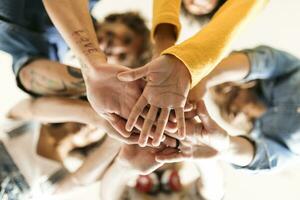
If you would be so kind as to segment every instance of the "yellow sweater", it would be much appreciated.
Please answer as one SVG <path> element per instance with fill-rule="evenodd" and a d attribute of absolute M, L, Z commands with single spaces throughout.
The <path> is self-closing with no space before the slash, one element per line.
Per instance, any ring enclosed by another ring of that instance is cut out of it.
<path fill-rule="evenodd" d="M 192 88 L 215 67 L 221 60 L 227 52 L 233 39 L 241 29 L 244 24 L 245 24 L 265 6 L 269 0 L 228 0 L 218 11 L 204 28 L 192 37 L 178 45 L 173 46 L 165 50 L 162 54 L 172 54 L 182 61 L 187 66 L 192 78 Z M 152 37 L 157 25 L 164 23 L 173 24 L 176 28 L 178 37 L 180 30 L 179 13 L 181 4 L 181 0 L 154 0 L 153 9 L 153 20 Z"/>

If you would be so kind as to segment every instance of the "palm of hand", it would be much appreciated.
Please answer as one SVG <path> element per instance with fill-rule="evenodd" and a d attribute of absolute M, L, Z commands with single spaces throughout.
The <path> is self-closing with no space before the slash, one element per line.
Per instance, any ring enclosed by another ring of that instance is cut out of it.
<path fill-rule="evenodd" d="M 151 105 L 154 105 L 161 108 L 173 108 L 184 107 L 187 97 L 189 89 L 190 81 L 190 76 L 186 68 L 181 62 L 176 59 L 168 57 L 163 57 L 155 60 L 149 63 L 148 71 L 147 83 L 143 93 L 143 95 Z"/>
<path fill-rule="evenodd" d="M 121 116 L 127 118 L 129 114 L 131 109 L 134 105 L 141 94 L 142 86 L 142 80 L 131 82 L 123 82 L 117 79 L 117 74 L 122 71 L 129 69 L 122 66 L 105 64 L 106 66 L 101 65 L 101 68 L 95 69 L 90 77 L 87 77 L 86 83 L 87 87 L 87 94 L 89 101 L 94 109 L 98 114 L 109 113 L 113 113 Z"/>

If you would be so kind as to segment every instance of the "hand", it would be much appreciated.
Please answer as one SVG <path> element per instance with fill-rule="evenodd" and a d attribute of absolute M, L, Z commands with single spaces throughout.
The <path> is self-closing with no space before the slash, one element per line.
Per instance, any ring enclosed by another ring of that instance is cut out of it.
<path fill-rule="evenodd" d="M 111 115 L 106 116 L 107 122 L 103 123 L 101 123 L 101 128 L 102 128 L 107 132 L 109 136 L 123 143 L 130 145 L 134 144 L 138 144 L 139 136 L 140 134 L 138 130 L 136 130 L 132 131 L 129 137 L 125 137 L 119 134 L 120 133 L 124 133 L 128 132 L 125 129 L 126 120 L 123 119 L 114 114 L 109 114 Z M 163 143 L 167 146 L 172 147 L 176 147 L 176 140 L 173 138 L 168 136 L 164 136 L 162 140 Z M 142 123 L 142 119 L 138 119 L 137 124 L 139 130 L 141 129 Z M 153 129 L 150 133 L 150 137 L 153 138 L 154 133 Z M 147 146 L 151 146 L 153 145 L 149 142 L 148 142 Z"/>
<path fill-rule="evenodd" d="M 117 79 L 117 75 L 118 73 L 129 69 L 122 66 L 116 65 L 102 64 L 101 67 L 90 69 L 85 78 L 86 82 L 87 91 L 87 95 L 88 99 L 92 106 L 95 111 L 102 116 L 110 114 L 115 114 L 119 117 L 127 118 L 129 115 L 132 108 L 140 96 L 144 85 L 143 80 L 139 80 L 130 82 L 123 82 Z M 120 132 L 123 136 L 127 137 L 131 134 L 127 132 Z"/>
<path fill-rule="evenodd" d="M 148 174 L 152 172 L 163 165 L 163 164 L 158 162 L 155 160 L 155 156 L 157 152 L 161 151 L 161 148 L 152 148 L 148 147 L 142 148 L 137 145 L 124 145 L 121 149 L 120 154 L 119 152 L 118 160 L 123 166 L 128 167 L 132 169 L 137 171 L 140 174 Z"/>
<path fill-rule="evenodd" d="M 179 133 L 180 138 L 185 138 L 184 108 L 190 86 L 190 75 L 188 70 L 184 64 L 181 61 L 174 57 L 169 55 L 165 55 L 154 60 L 143 67 L 132 70 L 128 70 L 117 75 L 119 79 L 126 82 L 130 82 L 138 80 L 146 76 L 147 82 L 142 94 L 132 109 L 126 125 L 126 130 L 131 132 L 139 116 L 147 105 L 150 104 L 150 109 L 144 122 L 139 141 L 139 146 L 145 146 L 149 137 L 149 133 L 156 120 L 160 108 L 160 113 L 157 122 L 156 130 L 153 139 L 153 145 L 158 146 L 160 142 L 169 117 L 170 110 L 174 108 L 177 121 L 178 135 Z"/>
<path fill-rule="evenodd" d="M 230 142 L 230 138 L 226 131 L 219 126 L 209 115 L 206 109 L 203 101 L 197 102 L 197 107 L 196 114 L 201 119 L 201 123 L 197 122 L 193 119 L 187 120 L 187 136 L 185 140 L 181 142 L 179 149 L 168 148 L 161 152 L 157 155 L 156 159 L 161 162 L 178 162 L 191 159 L 195 159 L 214 158 L 219 155 L 225 152 L 229 149 Z"/>

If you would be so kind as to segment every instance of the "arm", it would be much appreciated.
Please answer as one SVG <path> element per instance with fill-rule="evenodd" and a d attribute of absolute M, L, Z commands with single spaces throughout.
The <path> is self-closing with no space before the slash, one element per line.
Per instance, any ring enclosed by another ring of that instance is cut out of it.
<path fill-rule="evenodd" d="M 104 119 L 98 116 L 94 110 L 91 107 L 87 101 L 77 99 L 73 99 L 61 97 L 42 97 L 34 99 L 25 99 L 20 102 L 9 111 L 8 116 L 9 117 L 17 119 L 30 120 L 34 120 L 51 123 L 72 122 L 77 122 L 91 125 L 96 126 L 100 126 L 106 123 Z"/>
<path fill-rule="evenodd" d="M 247 49 L 240 52 L 244 54 L 248 57 L 250 68 L 249 72 L 246 77 L 245 76 L 246 81 L 258 79 L 270 79 L 280 77 L 300 69 L 300 59 L 284 51 L 279 50 L 271 47 L 265 46 L 259 46 L 253 49 Z"/>
<path fill-rule="evenodd" d="M 47 11 L 49 15 L 60 32 L 71 48 L 83 63 L 87 65 L 84 69 L 88 69 L 93 67 L 96 64 L 91 62 L 96 62 L 105 63 L 106 61 L 105 55 L 101 51 L 98 44 L 96 35 L 89 12 L 87 0 L 79 0 L 75 1 L 67 0 L 43 0 L 44 4 Z"/>
<path fill-rule="evenodd" d="M 154 41 L 158 38 L 157 37 L 163 36 L 165 32 L 161 32 L 160 28 L 165 28 L 163 27 L 168 26 L 169 32 L 168 34 L 174 39 L 174 43 L 177 40 L 181 27 L 179 19 L 181 0 L 174 0 L 170 1 L 166 0 L 154 0 L 153 3 L 153 16 L 152 25 L 151 36 Z"/>
<path fill-rule="evenodd" d="M 199 102 L 197 106 L 197 113 L 202 123 L 196 123 L 193 125 L 189 123 L 187 126 L 187 130 L 189 142 L 180 147 L 181 152 L 173 149 L 173 154 L 168 148 L 167 153 L 161 152 L 157 159 L 163 162 L 176 162 L 188 159 L 207 159 L 216 158 L 232 164 L 239 169 L 246 169 L 254 171 L 259 171 L 268 170 L 284 166 L 295 158 L 295 154 L 290 151 L 287 146 L 283 145 L 284 142 L 273 139 L 268 136 L 264 136 L 248 138 L 241 136 L 231 136 L 214 121 L 209 115 L 203 103 Z"/>
<path fill-rule="evenodd" d="M 162 164 L 156 161 L 155 158 L 156 153 L 162 149 L 160 148 L 152 148 L 148 147 L 144 148 L 141 148 L 136 145 L 124 145 L 121 149 L 120 153 L 115 161 L 108 170 L 105 174 L 102 180 L 101 194 L 103 199 L 119 199 L 125 187 L 130 179 L 141 174 L 148 174 L 160 167 Z"/>
<path fill-rule="evenodd" d="M 171 47 L 163 52 L 164 54 L 141 68 L 123 72 L 118 75 L 119 80 L 130 82 L 146 77 L 148 81 L 141 96 L 133 108 L 127 122 L 126 128 L 129 132 L 135 125 L 136 120 L 145 106 L 150 103 L 151 108 L 143 126 L 139 143 L 143 147 L 147 142 L 148 136 L 148 132 L 153 125 L 154 118 L 157 114 L 157 108 L 163 110 L 164 115 L 160 114 L 159 119 L 161 126 L 156 129 L 153 145 L 159 145 L 170 110 L 174 108 L 177 119 L 178 136 L 185 139 L 185 125 L 183 107 L 186 103 L 187 98 L 190 86 L 194 86 L 215 67 L 225 54 L 233 38 L 244 23 L 253 15 L 261 9 L 268 0 L 247 0 L 243 1 L 237 0 L 228 0 L 206 27 L 193 37 L 179 45 Z M 180 5 L 180 1 L 156 0 L 154 6 L 154 17 L 153 34 L 156 35 L 155 31 L 159 24 L 171 24 L 178 28 L 178 16 Z"/>
<path fill-rule="evenodd" d="M 75 1 L 71 0 L 45 0 L 43 1 L 47 11 L 53 22 L 79 59 L 82 65 L 81 67 L 86 86 L 87 96 L 91 105 L 96 112 L 101 115 L 114 115 L 119 118 L 113 122 L 108 118 L 109 121 L 112 126 L 117 126 L 117 124 L 122 118 L 127 119 L 131 109 L 141 95 L 141 91 L 143 87 L 143 81 L 135 81 L 131 83 L 124 83 L 117 79 L 117 74 L 128 69 L 125 67 L 117 65 L 111 65 L 106 62 L 106 58 L 104 54 L 100 49 L 88 10 L 88 0 L 79 0 Z M 128 137 L 131 132 L 120 132 L 121 135 Z"/>
<path fill-rule="evenodd" d="M 73 95 L 71 96 L 77 95 L 77 96 L 85 94 L 85 86 L 83 78 L 81 72 L 81 70 L 74 67 L 69 66 L 59 63 L 44 59 L 38 59 L 31 62 L 22 68 L 20 72 L 19 79 L 22 86 L 28 91 L 35 94 L 42 95 L 56 95 L 60 96 Z"/>
<path fill-rule="evenodd" d="M 121 146 L 119 142 L 110 138 L 106 138 L 103 144 L 100 146 L 88 156 L 80 168 L 71 174 L 67 176 L 56 185 L 55 186 L 55 193 L 60 193 L 69 191 L 79 186 L 87 185 L 93 183 L 99 179 L 101 179 L 104 174 L 109 169 L 112 162 L 119 152 Z M 120 179 L 116 179 L 117 181 Z"/>
<path fill-rule="evenodd" d="M 206 89 L 226 82 L 245 81 L 249 81 L 259 79 L 270 79 L 278 77 L 300 69 L 300 60 L 292 55 L 286 52 L 282 51 L 266 46 L 260 46 L 253 49 L 248 49 L 237 52 L 232 53 L 226 58 L 221 61 L 212 71 L 212 72 L 202 79 L 191 91 L 189 95 L 190 100 L 195 101 L 201 99 Z"/>
<path fill-rule="evenodd" d="M 246 0 L 242 1 L 238 0 L 228 0 L 220 9 L 206 27 L 189 39 L 178 45 L 172 47 L 163 52 L 163 54 L 169 54 L 173 55 L 183 62 L 188 69 L 192 77 L 192 88 L 215 67 L 225 55 L 229 49 L 231 43 L 244 25 L 256 14 L 264 7 L 268 0 Z"/>
<path fill-rule="evenodd" d="M 249 140 L 243 137 L 235 136 L 231 136 L 214 121 L 210 116 L 207 111 L 203 101 L 197 102 L 197 108 L 196 115 L 201 119 L 201 123 L 194 121 L 187 121 L 187 139 L 183 141 L 179 149 L 168 149 L 160 152 L 156 159 L 165 162 L 178 162 L 190 159 L 194 160 L 201 159 L 208 159 L 217 158 L 228 162 L 241 167 L 249 165 L 253 159 L 254 155 L 255 148 L 253 143 Z"/>
<path fill-rule="evenodd" d="M 230 82 L 239 81 L 245 78 L 250 71 L 251 66 L 250 65 L 250 61 L 246 54 L 242 53 L 233 53 L 228 56 L 228 57 L 224 59 L 215 67 L 211 73 L 210 73 L 205 77 L 190 91 L 189 96 L 189 100 L 192 101 L 196 102 L 203 98 L 203 96 L 205 93 L 207 88 L 215 86 L 226 82 Z"/>
<path fill-rule="evenodd" d="M 128 181 L 134 177 L 138 176 L 138 174 L 135 170 L 130 167 L 126 167 L 121 164 L 120 162 L 116 161 L 115 160 L 106 172 L 101 181 L 102 181 L 100 195 L 101 193 L 101 199 L 105 199 L 116 200 L 120 199 L 128 183 Z"/>

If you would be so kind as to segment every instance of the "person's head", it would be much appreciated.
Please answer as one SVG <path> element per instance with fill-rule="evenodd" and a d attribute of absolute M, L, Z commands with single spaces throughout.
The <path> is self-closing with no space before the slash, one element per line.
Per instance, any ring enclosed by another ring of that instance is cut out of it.
<path fill-rule="evenodd" d="M 185 16 L 191 20 L 202 24 L 205 23 L 213 17 L 213 16 L 226 1 L 227 0 L 183 0 L 182 3 L 181 9 Z"/>
<path fill-rule="evenodd" d="M 144 65 L 151 57 L 151 52 L 150 31 L 146 25 L 145 21 L 138 13 L 132 12 L 128 12 L 124 13 L 117 13 L 106 16 L 103 22 L 97 24 L 97 35 L 101 50 L 103 50 L 107 57 L 109 63 L 114 64 L 120 64 L 129 67 L 138 67 Z"/>
<path fill-rule="evenodd" d="M 221 116 L 225 121 L 237 128 L 244 129 L 242 130 L 249 131 L 253 126 L 253 122 L 263 114 L 265 110 L 265 107 L 263 103 L 258 97 L 255 92 L 256 88 L 256 82 L 254 81 L 240 84 L 239 83 L 229 82 L 210 88 L 210 95 L 212 99 L 219 108 Z"/>

